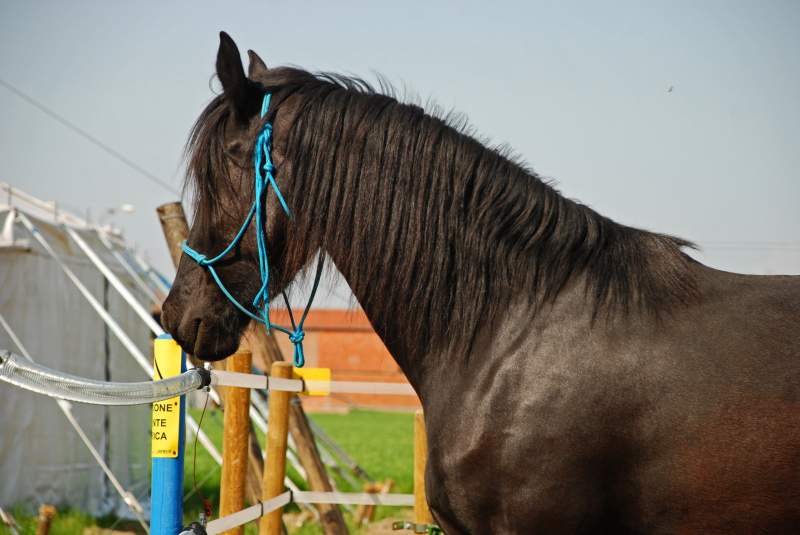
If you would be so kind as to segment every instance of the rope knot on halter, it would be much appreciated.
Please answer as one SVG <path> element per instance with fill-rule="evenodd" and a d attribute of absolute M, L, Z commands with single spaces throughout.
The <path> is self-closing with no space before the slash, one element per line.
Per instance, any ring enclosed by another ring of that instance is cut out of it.
<path fill-rule="evenodd" d="M 301 368 L 304 364 L 304 354 L 302 342 L 304 341 L 305 334 L 301 327 L 297 327 L 289 336 L 289 340 L 294 344 L 294 365 Z"/>
<path fill-rule="evenodd" d="M 304 337 L 303 326 L 317 290 L 323 269 L 324 257 L 320 255 L 311 294 L 300 321 L 295 323 L 286 293 L 283 293 L 291 322 L 292 330 L 271 323 L 269 316 L 269 267 L 267 255 L 267 243 L 264 222 L 266 215 L 266 194 L 270 185 L 287 217 L 292 218 L 291 212 L 279 188 L 274 176 L 275 168 L 271 160 L 271 146 L 272 124 L 265 123 L 256 140 L 254 156 L 255 199 L 242 225 L 233 239 L 222 251 L 211 259 L 192 248 L 184 241 L 181 246 L 184 253 L 202 267 L 207 269 L 221 291 L 234 306 L 248 317 L 265 325 L 267 330 L 274 329 L 286 334 L 294 345 L 294 365 L 301 368 L 304 364 L 303 341 Z M 262 285 L 252 302 L 255 312 L 251 311 L 237 300 L 224 285 L 213 265 L 227 255 L 241 240 L 252 221 L 255 221 L 255 229 L 259 267 Z M 266 92 L 262 103 L 261 118 L 267 115 L 271 94 Z"/>
<path fill-rule="evenodd" d="M 205 255 L 194 250 L 195 249 L 188 248 L 185 241 L 181 245 L 183 251 L 199 265 L 204 267 L 209 265 L 209 261 Z"/>

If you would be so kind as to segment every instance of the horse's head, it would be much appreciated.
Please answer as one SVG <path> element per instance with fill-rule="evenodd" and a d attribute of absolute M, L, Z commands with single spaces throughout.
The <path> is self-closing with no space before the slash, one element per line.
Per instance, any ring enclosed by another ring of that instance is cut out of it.
<path fill-rule="evenodd" d="M 265 120 L 259 116 L 269 70 L 251 50 L 249 76 L 245 74 L 238 50 L 232 39 L 222 32 L 215 70 L 224 91 L 205 109 L 195 125 L 188 143 L 188 175 L 195 198 L 194 219 L 187 243 L 195 250 L 211 258 L 221 252 L 232 241 L 252 206 L 254 195 L 253 147 Z M 204 360 L 217 360 L 232 354 L 249 319 L 224 296 L 206 268 L 185 255 L 181 259 L 173 286 L 163 306 L 162 324 L 185 350 Z M 227 289 L 237 301 L 249 307 L 261 284 L 257 252 L 255 225 L 251 224 L 241 241 L 213 267 Z M 264 222 L 268 243 L 270 266 L 270 298 L 282 289 L 296 272 L 289 274 L 282 267 L 288 220 L 273 193 L 265 196 Z M 284 185 L 280 140 L 282 117 L 271 112 L 270 119 L 274 125 L 272 158 L 276 168 L 276 180 Z"/>

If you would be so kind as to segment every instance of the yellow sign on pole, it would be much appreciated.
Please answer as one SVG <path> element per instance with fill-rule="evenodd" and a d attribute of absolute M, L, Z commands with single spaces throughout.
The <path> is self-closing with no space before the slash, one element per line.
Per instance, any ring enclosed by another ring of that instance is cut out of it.
<path fill-rule="evenodd" d="M 151 455 L 155 458 L 177 458 L 179 450 L 180 422 L 180 396 L 153 403 L 152 410 L 152 430 Z M 157 380 L 179 375 L 182 367 L 182 350 L 173 339 L 157 338 L 154 342 L 154 360 L 155 366 L 153 379 Z"/>

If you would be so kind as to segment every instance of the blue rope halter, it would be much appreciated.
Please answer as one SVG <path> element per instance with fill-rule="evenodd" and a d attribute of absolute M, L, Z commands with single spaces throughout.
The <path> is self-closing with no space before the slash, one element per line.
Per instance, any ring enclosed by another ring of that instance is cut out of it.
<path fill-rule="evenodd" d="M 290 329 L 271 323 L 269 316 L 268 284 L 269 280 L 269 269 L 266 239 L 262 214 L 265 214 L 266 191 L 271 186 L 287 216 L 292 218 L 292 214 L 278 187 L 273 174 L 275 169 L 271 159 L 272 124 L 266 123 L 256 139 L 254 160 L 255 174 L 255 199 L 241 227 L 229 245 L 221 252 L 210 259 L 192 248 L 184 241 L 182 245 L 182 251 L 199 265 L 207 269 L 226 298 L 242 312 L 251 318 L 265 325 L 268 330 L 275 329 L 288 335 L 290 340 L 294 345 L 294 365 L 301 368 L 305 362 L 302 342 L 305 336 L 303 326 L 317 291 L 323 269 L 323 256 L 320 256 L 310 297 L 299 322 L 295 322 L 285 291 L 283 295 L 292 325 Z M 255 218 L 258 260 L 262 284 L 251 304 L 256 308 L 258 315 L 241 304 L 225 287 L 213 265 L 226 256 L 241 240 L 253 219 Z M 268 111 L 271 95 L 266 93 L 262 102 L 261 117 L 265 116 Z"/>

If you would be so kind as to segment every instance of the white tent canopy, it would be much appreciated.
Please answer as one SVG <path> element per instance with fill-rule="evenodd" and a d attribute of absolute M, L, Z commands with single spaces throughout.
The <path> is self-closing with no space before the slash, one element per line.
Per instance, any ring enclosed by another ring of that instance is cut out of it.
<path fill-rule="evenodd" d="M 142 304 L 158 303 L 167 289 L 162 279 L 127 247 L 120 233 L 109 227 L 96 227 L 78 217 L 0 182 L 0 348 L 19 352 L 48 367 L 83 377 L 119 382 L 138 381 L 151 372 L 151 335 L 164 332 Z M 140 503 L 148 504 L 150 456 L 149 407 L 60 406 L 52 400 L 0 383 L 0 475 L 0 508 L 21 505 L 32 509 L 43 502 L 80 509 L 94 516 L 113 514 L 122 517 L 136 516 L 144 524 Z M 322 442 L 318 444 L 327 468 L 345 477 L 356 489 L 362 486 L 343 471 L 342 464 L 358 466 L 329 438 L 315 428 Z M 219 465 L 221 454 L 188 414 L 186 427 Z M 256 395 L 251 400 L 250 415 L 257 429 L 266 433 L 266 404 Z M 306 473 L 296 457 L 290 438 L 289 461 L 303 479 Z M 290 489 L 299 490 L 287 475 L 286 484 Z M 220 400 L 211 388 L 210 398 Z M 81 445 L 79 434 L 87 438 Z"/>
<path fill-rule="evenodd" d="M 145 379 L 144 372 L 66 276 L 56 261 L 32 235 L 16 215 L 26 216 L 53 249 L 145 355 L 151 355 L 151 334 L 146 325 L 69 237 L 65 228 L 74 229 L 141 303 L 149 303 L 157 290 L 146 276 L 139 278 L 140 267 L 118 233 L 109 228 L 96 228 L 77 217 L 0 182 L 0 313 L 34 359 L 39 363 L 74 375 L 112 381 L 135 381 Z M 43 503 L 74 507 L 98 516 L 111 513 L 127 517 L 133 514 L 53 400 L 0 383 L 0 507 L 23 506 L 32 509 Z M 148 503 L 150 450 L 149 406 L 117 408 L 75 405 L 70 410 L 89 439 L 123 487 L 143 503 Z M 19 351 L 9 333 L 0 328 L 0 348 Z"/>

